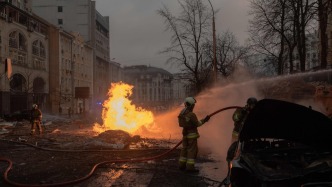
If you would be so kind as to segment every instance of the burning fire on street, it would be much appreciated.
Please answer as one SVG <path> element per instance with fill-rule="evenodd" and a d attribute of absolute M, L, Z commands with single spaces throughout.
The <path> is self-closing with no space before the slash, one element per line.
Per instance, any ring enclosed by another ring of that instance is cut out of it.
<path fill-rule="evenodd" d="M 140 107 L 135 106 L 130 99 L 132 92 L 133 86 L 122 82 L 118 82 L 111 85 L 111 87 L 108 92 L 108 98 L 103 104 L 102 117 L 103 121 L 103 125 L 95 124 L 94 127 L 94 131 L 100 133 L 109 130 L 122 130 L 132 134 L 147 126 L 151 126 L 154 122 L 154 116 L 152 112 L 144 109 Z"/>

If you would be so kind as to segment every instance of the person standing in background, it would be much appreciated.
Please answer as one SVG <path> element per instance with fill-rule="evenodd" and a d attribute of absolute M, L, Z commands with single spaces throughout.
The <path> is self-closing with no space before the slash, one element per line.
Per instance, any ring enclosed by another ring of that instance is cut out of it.
<path fill-rule="evenodd" d="M 32 106 L 31 115 L 31 133 L 29 134 L 34 135 L 35 133 L 36 128 L 38 128 L 40 136 L 42 133 L 42 129 L 41 124 L 42 118 L 42 114 L 41 110 L 38 109 L 38 105 L 37 104 L 33 104 Z"/>

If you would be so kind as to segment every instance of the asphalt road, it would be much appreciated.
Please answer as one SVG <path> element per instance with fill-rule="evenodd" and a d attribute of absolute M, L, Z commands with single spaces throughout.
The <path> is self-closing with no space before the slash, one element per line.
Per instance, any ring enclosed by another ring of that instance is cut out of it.
<path fill-rule="evenodd" d="M 58 186 L 54 184 L 78 180 L 79 181 L 72 184 L 61 186 L 91 187 L 126 186 L 147 186 L 152 187 L 156 186 L 160 187 L 181 186 L 196 186 L 200 187 L 211 186 L 220 186 L 220 180 L 214 177 L 210 177 L 212 173 L 219 175 L 221 171 L 217 168 L 214 160 L 208 159 L 204 156 L 197 158 L 197 165 L 203 171 L 195 175 L 178 170 L 177 165 L 177 161 L 180 149 L 176 149 L 163 157 L 153 160 L 145 160 L 141 162 L 129 162 L 113 163 L 112 160 L 127 160 L 141 158 L 150 158 L 163 153 L 169 149 L 160 148 L 128 150 L 114 150 L 108 151 L 100 147 L 98 151 L 65 151 L 68 150 L 74 150 L 69 147 L 57 150 L 59 146 L 64 144 L 75 145 L 74 143 L 86 138 L 85 134 L 77 135 L 62 131 L 62 133 L 51 133 L 58 129 L 68 129 L 68 124 L 55 124 L 46 128 L 44 135 L 31 137 L 27 135 L 29 132 L 29 125 L 24 125 L 16 126 L 8 129 L 9 133 L 0 135 L 0 157 L 9 159 L 13 162 L 13 166 L 8 175 L 8 180 L 19 184 L 11 185 L 5 182 L 3 177 L 0 178 L 0 186 L 6 187 L 15 186 Z M 4 173 L 9 164 L 5 162 L 0 162 L 0 173 Z M 100 163 L 105 163 L 99 165 L 92 173 L 92 168 Z M 75 147 L 75 150 L 87 149 L 84 146 L 80 148 Z M 92 176 L 86 177 L 90 172 Z M 39 149 L 41 147 L 46 149 Z M 86 179 L 80 180 L 85 177 Z"/>

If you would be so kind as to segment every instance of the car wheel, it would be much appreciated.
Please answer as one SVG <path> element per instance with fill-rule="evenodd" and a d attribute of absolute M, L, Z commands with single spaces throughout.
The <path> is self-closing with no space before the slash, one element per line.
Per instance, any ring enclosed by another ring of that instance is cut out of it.
<path fill-rule="evenodd" d="M 254 178 L 251 175 L 251 174 L 246 171 L 242 169 L 238 169 L 238 168 L 236 169 L 232 169 L 231 174 L 231 186 L 234 187 L 259 187 L 256 182 Z"/>

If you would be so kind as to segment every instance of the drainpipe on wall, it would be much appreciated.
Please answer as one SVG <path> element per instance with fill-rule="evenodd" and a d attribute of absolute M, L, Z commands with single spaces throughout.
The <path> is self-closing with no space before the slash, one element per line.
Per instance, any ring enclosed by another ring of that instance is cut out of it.
<path fill-rule="evenodd" d="M 71 87 L 72 87 L 71 91 L 72 89 L 71 93 L 72 97 L 71 98 L 71 107 L 72 111 L 76 111 L 74 109 L 74 93 L 75 87 L 74 89 L 75 84 L 74 75 L 74 69 L 73 54 L 73 39 L 71 39 Z M 74 114 L 73 112 L 72 114 Z"/>

